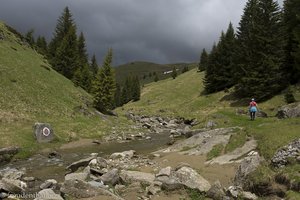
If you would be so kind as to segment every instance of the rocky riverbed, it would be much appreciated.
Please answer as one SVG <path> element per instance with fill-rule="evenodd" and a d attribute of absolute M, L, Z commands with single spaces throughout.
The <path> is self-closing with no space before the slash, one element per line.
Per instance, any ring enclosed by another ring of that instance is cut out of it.
<path fill-rule="evenodd" d="M 136 135 L 126 134 L 116 134 L 110 135 L 101 140 L 93 140 L 85 139 L 69 143 L 56 150 L 49 149 L 26 160 L 14 161 L 2 167 L 0 171 L 0 199 L 5 198 L 14 199 L 18 198 L 39 200 L 84 199 L 152 199 L 156 200 L 169 199 L 189 199 L 189 191 L 194 191 L 212 199 L 234 199 L 238 198 L 249 199 L 257 199 L 257 195 L 244 191 L 247 176 L 257 168 L 263 160 L 256 151 L 256 141 L 250 140 L 242 147 L 230 153 L 217 157 L 210 161 L 206 161 L 206 154 L 217 144 L 227 144 L 231 135 L 235 134 L 238 127 L 216 129 L 212 126 L 202 129 L 192 130 L 192 126 L 198 123 L 193 119 L 189 120 L 181 118 L 174 119 L 155 117 L 139 116 L 128 112 L 127 117 L 136 122 L 137 126 L 144 127 L 144 132 Z M 283 163 L 285 158 L 279 155 L 286 155 L 285 149 L 289 152 L 299 152 L 299 141 L 295 141 L 275 155 L 273 163 Z M 281 157 L 283 161 L 278 161 Z"/>

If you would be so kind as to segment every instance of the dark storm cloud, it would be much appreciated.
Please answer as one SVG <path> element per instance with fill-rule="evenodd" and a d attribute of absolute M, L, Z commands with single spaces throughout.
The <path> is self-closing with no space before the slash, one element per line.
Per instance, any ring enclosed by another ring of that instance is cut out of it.
<path fill-rule="evenodd" d="M 136 60 L 146 60 L 161 63 L 184 62 L 190 62 L 197 61 L 202 48 L 206 48 L 210 49 L 214 41 L 217 41 L 221 31 L 226 29 L 230 21 L 236 26 L 238 25 L 246 0 L 0 0 L 0 19 L 24 33 L 33 27 L 36 35 L 44 35 L 49 40 L 52 36 L 57 20 L 65 6 L 69 6 L 77 25 L 78 31 L 84 32 L 87 42 L 88 51 L 90 55 L 95 53 L 100 62 L 109 47 L 113 47 L 115 64 L 123 63 Z"/>

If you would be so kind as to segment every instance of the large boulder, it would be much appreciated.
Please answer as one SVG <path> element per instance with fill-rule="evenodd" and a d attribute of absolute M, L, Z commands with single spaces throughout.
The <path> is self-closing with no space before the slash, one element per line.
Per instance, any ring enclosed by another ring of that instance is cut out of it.
<path fill-rule="evenodd" d="M 34 127 L 33 125 L 34 134 L 35 138 L 36 138 L 37 142 L 42 143 L 47 143 L 53 141 L 55 137 L 54 132 L 50 124 L 46 123 L 35 123 Z"/>
<path fill-rule="evenodd" d="M 4 178 L 18 180 L 16 179 L 21 179 L 24 174 L 25 174 L 25 170 L 20 170 L 13 168 L 7 168 L 0 170 L 0 177 Z"/>
<path fill-rule="evenodd" d="M 37 193 L 37 197 L 33 200 L 64 200 L 61 196 L 57 194 L 51 189 L 45 189 L 41 190 L 41 191 Z"/>
<path fill-rule="evenodd" d="M 26 188 L 27 187 L 25 183 L 19 180 L 16 180 L 4 178 L 0 181 L 0 191 L 4 191 L 14 194 L 22 194 L 20 193 L 24 192 L 24 188 Z"/>
<path fill-rule="evenodd" d="M 224 196 L 226 196 L 226 194 L 220 182 L 218 181 L 216 181 L 211 187 L 208 191 L 207 194 L 208 197 L 213 199 L 216 200 L 223 200 Z"/>
<path fill-rule="evenodd" d="M 132 150 L 127 150 L 129 151 L 119 152 L 114 153 L 109 157 L 112 159 L 122 159 L 126 158 L 130 159 L 135 155 L 136 151 Z"/>
<path fill-rule="evenodd" d="M 88 183 L 84 181 L 78 180 L 68 180 L 64 182 L 60 190 L 64 195 L 65 197 L 68 196 L 72 199 L 77 198 L 77 199 L 86 198 L 90 198 L 100 196 L 102 196 L 97 199 L 101 199 L 101 197 L 104 197 L 104 199 L 109 197 L 116 200 L 121 200 L 123 199 L 108 191 L 100 187 L 95 187 Z"/>
<path fill-rule="evenodd" d="M 272 165 L 276 167 L 283 167 L 287 165 L 291 159 L 297 160 L 300 150 L 300 138 L 296 140 L 295 140 L 287 145 L 278 150 L 273 157 L 271 161 L 272 161 Z"/>
<path fill-rule="evenodd" d="M 65 180 L 80 180 L 84 181 L 87 180 L 89 174 L 84 172 L 79 172 L 81 173 L 72 173 L 68 174 L 65 176 Z"/>
<path fill-rule="evenodd" d="M 155 175 L 150 173 L 141 172 L 137 171 L 130 171 L 122 170 L 120 173 L 120 177 L 123 182 L 127 183 L 138 182 L 145 183 L 150 185 L 154 182 L 155 178 Z"/>
<path fill-rule="evenodd" d="M 92 156 L 84 159 L 82 159 L 73 163 L 66 167 L 67 170 L 71 170 L 71 172 L 75 172 L 79 167 L 86 167 L 90 162 L 92 160 L 96 157 Z"/>
<path fill-rule="evenodd" d="M 201 192 L 207 192 L 210 188 L 211 186 L 209 182 L 200 175 L 194 170 L 191 168 L 187 167 L 183 167 L 176 171 L 175 175 L 178 179 L 180 183 L 181 183 L 187 187 L 192 189 L 196 189 L 200 191 Z"/>
<path fill-rule="evenodd" d="M 282 108 L 279 108 L 277 113 L 276 116 L 280 119 L 287 118 L 291 118 L 300 117 L 300 103 L 295 103 L 287 105 L 280 107 Z"/>
<path fill-rule="evenodd" d="M 113 185 L 113 186 L 117 184 L 118 182 L 119 184 L 120 177 L 118 171 L 119 173 L 118 169 L 113 169 L 109 171 L 100 177 L 100 180 L 102 180 L 104 184 L 109 185 Z"/>
<path fill-rule="evenodd" d="M 263 160 L 259 155 L 257 152 L 252 152 L 249 156 L 244 159 L 239 166 L 237 171 L 236 172 L 234 180 L 234 183 L 236 186 L 245 187 L 247 183 L 246 181 L 250 173 L 256 170 L 262 161 Z"/>

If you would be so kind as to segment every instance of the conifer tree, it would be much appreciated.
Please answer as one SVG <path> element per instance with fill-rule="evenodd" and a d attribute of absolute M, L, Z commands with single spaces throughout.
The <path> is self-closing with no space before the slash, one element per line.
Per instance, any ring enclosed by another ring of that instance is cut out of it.
<path fill-rule="evenodd" d="M 123 105 L 121 101 L 121 91 L 122 93 L 120 84 L 116 83 L 116 90 L 114 100 L 115 98 L 115 107 L 119 107 Z"/>
<path fill-rule="evenodd" d="M 216 66 L 217 54 L 218 48 L 216 44 L 214 42 L 214 44 L 208 58 L 208 63 L 207 68 L 205 72 L 204 82 L 205 90 L 206 93 L 212 93 L 216 91 L 214 86 L 215 78 L 214 74 L 217 69 L 214 67 Z"/>
<path fill-rule="evenodd" d="M 58 49 L 60 48 L 65 37 L 70 31 L 72 29 L 74 29 L 76 35 L 76 27 L 74 22 L 72 18 L 72 15 L 68 7 L 65 7 L 65 8 L 62 14 L 59 18 L 54 32 L 53 38 L 49 44 L 48 55 L 50 62 L 54 68 L 55 69 L 57 69 L 57 63 L 58 59 L 56 58 Z"/>
<path fill-rule="evenodd" d="M 208 55 L 205 49 L 205 47 L 202 52 L 200 57 L 200 61 L 198 66 L 198 70 L 201 71 L 202 71 L 206 70 L 208 63 Z"/>
<path fill-rule="evenodd" d="M 272 0 L 249 0 L 246 5 L 237 33 L 238 39 L 237 59 L 238 73 L 238 83 L 237 90 L 241 96 L 248 97 L 252 97 L 254 96 L 258 99 L 265 99 L 270 97 L 280 91 L 284 86 L 280 67 L 282 63 L 282 48 L 281 23 L 281 13 L 278 4 Z"/>
<path fill-rule="evenodd" d="M 299 82 L 300 78 L 300 19 L 299 15 L 300 9 L 300 1 L 298 0 L 285 0 L 284 4 L 283 25 L 284 23 L 285 46 L 284 48 L 285 54 L 283 69 L 286 75 L 287 79 L 289 79 L 290 83 L 293 84 Z"/>
<path fill-rule="evenodd" d="M 174 80 L 177 76 L 177 71 L 174 65 L 172 72 L 171 77 L 172 75 L 172 77 Z"/>
<path fill-rule="evenodd" d="M 47 42 L 45 38 L 46 37 L 40 36 L 39 35 L 36 41 L 36 44 L 37 50 L 40 54 L 47 55 Z"/>
<path fill-rule="evenodd" d="M 90 67 L 90 71 L 92 72 L 93 77 L 95 77 L 97 73 L 99 68 L 97 62 L 95 54 L 92 56 Z"/>
<path fill-rule="evenodd" d="M 115 76 L 111 65 L 112 63 L 112 49 L 109 49 L 102 66 L 98 72 L 96 78 L 94 82 L 94 102 L 95 108 L 102 112 L 106 112 L 114 107 L 114 100 L 116 87 Z"/>
<path fill-rule="evenodd" d="M 77 85 L 81 87 L 90 93 L 91 89 L 92 75 L 90 69 L 89 70 L 88 56 L 85 43 L 85 39 L 83 34 L 82 31 L 78 39 L 78 59 L 78 64 L 75 70 L 75 73 L 73 78 L 73 82 Z"/>
<path fill-rule="evenodd" d="M 28 31 L 25 35 L 25 39 L 28 44 L 33 48 L 35 47 L 35 41 L 33 36 L 34 30 L 32 29 Z"/>
<path fill-rule="evenodd" d="M 77 42 L 77 38 L 76 33 L 74 27 L 72 27 L 69 31 L 67 35 L 63 38 L 63 40 L 61 44 L 57 50 L 55 56 L 56 63 L 55 68 L 58 72 L 62 74 L 69 79 L 72 80 L 74 76 L 74 74 L 78 66 L 78 59 Z"/>
<path fill-rule="evenodd" d="M 135 101 L 136 101 L 140 100 L 141 92 L 140 82 L 138 76 L 136 76 L 133 78 L 132 91 L 133 91 L 132 94 L 132 100 Z"/>

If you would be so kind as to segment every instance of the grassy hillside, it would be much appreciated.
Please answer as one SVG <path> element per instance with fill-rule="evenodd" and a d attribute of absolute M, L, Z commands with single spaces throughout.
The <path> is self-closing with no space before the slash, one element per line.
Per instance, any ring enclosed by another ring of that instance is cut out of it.
<path fill-rule="evenodd" d="M 180 76 L 174 80 L 168 79 L 155 83 L 148 84 L 143 88 L 141 100 L 137 102 L 130 103 L 124 106 L 124 110 L 133 110 L 134 112 L 149 115 L 174 116 L 182 116 L 188 118 L 196 118 L 200 123 L 197 128 L 204 127 L 209 120 L 216 122 L 218 127 L 239 126 L 246 128 L 244 133 L 257 139 L 259 145 L 258 147 L 260 151 L 266 158 L 270 158 L 276 150 L 278 148 L 298 137 L 300 132 L 299 119 L 280 120 L 274 117 L 278 107 L 285 104 L 283 95 L 279 95 L 266 102 L 258 102 L 259 108 L 267 113 L 271 117 L 267 118 L 259 118 L 255 121 L 250 121 L 248 115 L 236 115 L 236 110 L 239 109 L 247 110 L 248 103 L 241 107 L 231 107 L 232 101 L 223 100 L 228 93 L 221 92 L 205 96 L 200 95 L 204 88 L 202 81 L 205 73 L 199 73 L 194 69 Z M 294 88 L 296 100 L 300 100 L 300 95 L 299 88 Z M 123 112 L 120 108 L 118 112 Z"/>
<path fill-rule="evenodd" d="M 115 68 L 116 76 L 116 78 L 119 83 L 123 83 L 127 76 L 130 75 L 138 75 L 143 85 L 154 81 L 154 77 L 153 75 L 149 76 L 149 75 L 154 73 L 155 71 L 158 75 L 160 81 L 161 80 L 172 77 L 171 76 L 171 74 L 165 74 L 163 73 L 169 71 L 173 70 L 173 67 L 177 67 L 175 68 L 178 69 L 178 74 L 181 74 L 182 69 L 186 66 L 188 66 L 190 70 L 191 69 L 196 67 L 195 64 L 187 63 L 167 64 L 165 65 L 148 62 L 143 62 L 139 61 L 141 62 L 133 62 L 122 65 L 119 66 Z"/>
<path fill-rule="evenodd" d="M 33 152 L 43 146 L 53 146 L 58 145 L 63 142 L 81 137 L 99 137 L 111 130 L 111 124 L 117 119 L 109 118 L 105 120 L 98 116 L 93 114 L 94 113 L 91 107 L 91 96 L 80 88 L 74 86 L 72 82 L 56 72 L 51 67 L 43 57 L 24 43 L 21 40 L 17 35 L 10 32 L 4 23 L 0 23 L 0 106 L 0 148 L 5 146 L 16 145 L 22 147 L 25 153 Z M 39 145 L 34 141 L 32 127 L 35 122 L 46 122 L 52 125 L 57 136 L 58 140 L 51 144 L 44 145 Z"/>

